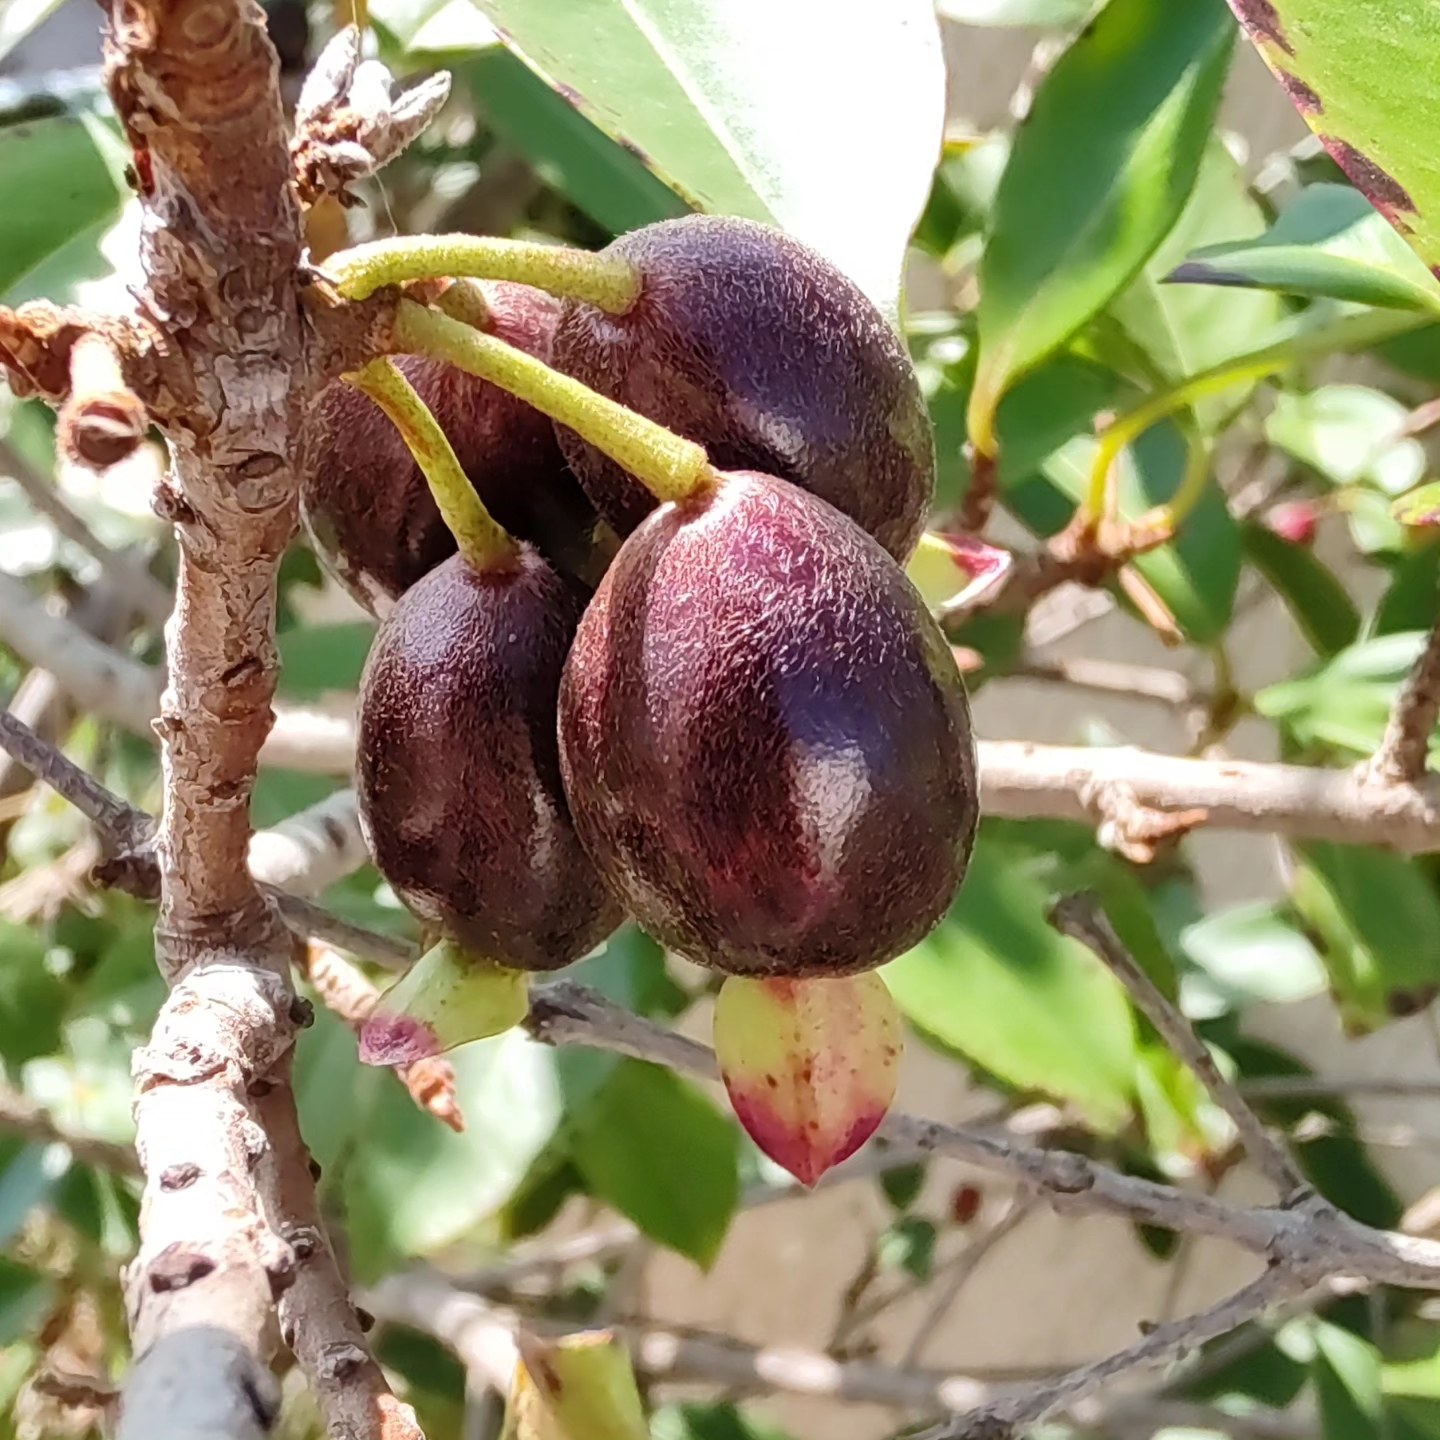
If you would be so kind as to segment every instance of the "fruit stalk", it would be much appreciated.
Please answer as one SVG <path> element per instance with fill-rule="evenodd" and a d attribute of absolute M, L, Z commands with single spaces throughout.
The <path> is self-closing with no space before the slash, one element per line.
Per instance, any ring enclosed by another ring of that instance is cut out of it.
<path fill-rule="evenodd" d="M 393 423 L 425 476 L 445 523 L 455 536 L 459 550 L 475 570 L 484 571 L 513 561 L 517 549 L 515 540 L 491 517 L 462 468 L 449 441 L 422 398 L 400 372 L 392 359 L 380 358 L 344 378 L 372 399 Z"/>
<path fill-rule="evenodd" d="M 464 276 L 524 283 L 562 297 L 581 300 L 615 315 L 629 310 L 641 292 L 639 269 L 624 259 L 573 248 L 502 238 L 452 234 L 398 237 L 360 244 L 328 258 L 324 270 L 345 299 L 362 300 L 383 286 L 417 280 Z"/>
<path fill-rule="evenodd" d="M 708 488 L 716 479 L 704 449 L 603 396 L 518 349 L 443 314 L 403 299 L 397 309 L 393 338 L 395 350 L 440 359 L 511 392 L 562 425 L 569 427 L 637 478 L 662 502 L 684 500 Z"/>

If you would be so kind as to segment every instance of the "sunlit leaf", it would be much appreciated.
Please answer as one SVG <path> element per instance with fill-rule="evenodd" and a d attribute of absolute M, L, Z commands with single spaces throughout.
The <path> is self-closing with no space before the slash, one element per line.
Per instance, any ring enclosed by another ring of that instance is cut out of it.
<path fill-rule="evenodd" d="M 820 24 L 811 6 L 774 5 L 773 0 L 727 0 L 722 7 L 699 0 L 476 0 L 510 47 L 604 131 L 633 149 L 653 171 L 699 209 L 775 223 L 828 256 L 886 310 L 894 312 L 905 244 L 929 190 L 943 128 L 945 83 L 938 31 L 931 0 L 890 0 L 882 9 L 848 0 L 829 9 Z M 864 205 L 855 205 L 856 176 L 864 175 Z"/>

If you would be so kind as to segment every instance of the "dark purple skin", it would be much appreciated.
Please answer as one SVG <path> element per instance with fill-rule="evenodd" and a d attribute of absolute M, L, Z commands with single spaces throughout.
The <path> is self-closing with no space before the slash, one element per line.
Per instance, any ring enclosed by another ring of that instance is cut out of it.
<path fill-rule="evenodd" d="M 567 651 L 583 607 L 583 592 L 525 545 L 513 566 L 479 573 L 457 554 L 417 581 L 398 601 L 376 637 L 361 684 L 356 782 L 362 831 L 378 869 L 416 918 L 487 960 L 529 971 L 553 970 L 583 956 L 618 926 L 621 916 L 575 834 L 560 779 L 555 724 L 558 685 Z"/>
<path fill-rule="evenodd" d="M 611 888 L 643 927 L 674 950 L 723 972 L 758 977 L 835 977 L 870 970 L 919 942 L 945 912 L 966 870 L 978 815 L 975 757 L 967 699 L 949 647 L 904 573 L 876 542 L 829 505 L 772 476 L 731 473 L 710 494 L 657 511 L 626 541 L 580 623 L 560 689 L 561 762 L 576 828 Z"/>
<path fill-rule="evenodd" d="M 631 310 L 616 317 L 581 302 L 567 302 L 550 359 L 555 368 L 706 447 L 720 469 L 762 471 L 796 483 L 844 511 L 903 564 L 920 536 L 932 497 L 935 469 L 932 429 L 913 366 L 900 340 L 870 300 L 829 262 L 778 230 L 741 219 L 691 216 L 656 223 L 620 237 L 604 253 L 628 258 L 639 268 L 642 290 Z M 559 427 L 562 449 L 590 498 L 621 535 L 632 532 L 657 502 L 634 478 L 572 432 Z"/>
<path fill-rule="evenodd" d="M 328 387 L 314 412 L 301 484 L 301 514 L 315 549 L 331 574 L 364 607 L 382 618 L 397 598 L 456 549 L 421 472 L 393 425 L 368 397 L 342 381 Z M 563 568 L 597 584 L 604 563 L 586 573 L 595 558 L 591 539 L 598 518 L 562 457 L 550 421 L 533 408 L 490 383 L 435 361 L 409 356 L 398 358 L 399 367 L 429 406 L 489 511 L 508 532 L 534 543 Z M 499 282 L 484 286 L 492 317 L 488 332 L 540 359 L 548 358 L 561 307 L 552 297 L 524 286 Z"/>

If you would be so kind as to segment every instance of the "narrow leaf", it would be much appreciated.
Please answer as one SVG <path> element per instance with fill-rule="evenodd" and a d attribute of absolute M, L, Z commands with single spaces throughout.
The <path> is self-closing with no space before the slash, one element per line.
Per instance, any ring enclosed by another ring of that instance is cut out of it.
<path fill-rule="evenodd" d="M 1357 5 L 1354 0 L 1228 0 L 1252 41 L 1286 90 L 1301 115 L 1354 184 L 1430 266 L 1440 263 L 1440 172 L 1434 164 L 1434 76 L 1440 69 L 1440 15 L 1430 6 L 1390 4 Z"/>
<path fill-rule="evenodd" d="M 1233 30 L 1216 0 L 1112 0 L 1097 20 L 1077 38 L 1044 82 L 1015 143 L 995 201 L 991 236 L 980 267 L 980 360 L 970 410 L 970 433 L 982 451 L 992 451 L 995 408 L 1014 380 L 1060 346 L 1131 281 L 1176 222 L 1195 184 L 1228 66 Z"/>

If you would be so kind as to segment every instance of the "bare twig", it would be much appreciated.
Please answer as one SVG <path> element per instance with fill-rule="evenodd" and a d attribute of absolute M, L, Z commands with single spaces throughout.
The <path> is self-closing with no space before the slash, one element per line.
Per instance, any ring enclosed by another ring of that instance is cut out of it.
<path fill-rule="evenodd" d="M 1440 713 L 1440 616 L 1436 617 L 1426 637 L 1423 648 L 1394 702 L 1380 746 L 1365 771 L 1367 778 L 1381 785 L 1413 785 L 1425 775 L 1429 748 Z"/>
<path fill-rule="evenodd" d="M 1122 983 L 1134 1002 L 1169 1047 L 1193 1070 L 1213 1099 L 1230 1118 L 1248 1154 L 1275 1185 L 1282 1204 L 1290 1207 L 1314 1193 L 1312 1188 L 1281 1141 L 1271 1134 L 1232 1082 L 1221 1071 L 1213 1055 L 1180 1010 L 1172 1004 L 1126 950 L 1093 894 L 1078 894 L 1058 898 L 1051 907 L 1049 919 L 1058 930 L 1089 948 Z"/>
<path fill-rule="evenodd" d="M 72 621 L 47 609 L 18 579 L 0 573 L 0 640 L 29 664 L 49 671 L 80 707 L 146 738 L 152 738 L 159 713 L 163 679 L 156 671 L 92 637 Z M 350 708 L 337 714 L 317 707 L 282 707 L 263 745 L 262 758 L 265 764 L 330 774 L 348 774 L 354 763 L 354 719 Z"/>
<path fill-rule="evenodd" d="M 1282 1269 L 1271 1269 L 1214 1307 L 1186 1319 L 1155 1326 L 1136 1344 L 1092 1364 L 1080 1367 L 1056 1379 L 956 1415 L 952 1420 L 926 1431 L 918 1440 L 1009 1440 L 1053 1413 L 1083 1399 L 1115 1376 L 1143 1367 L 1167 1363 L 1261 1315 L 1272 1306 L 1305 1290 L 1302 1282 Z"/>
<path fill-rule="evenodd" d="M 135 452 L 145 436 L 149 421 L 144 407 L 125 382 L 120 355 L 111 341 L 100 332 L 80 336 L 70 353 L 70 390 L 57 415 L 57 441 L 62 453 L 74 462 L 96 470 L 116 465 Z"/>
<path fill-rule="evenodd" d="M 51 522 L 58 534 L 91 556 L 99 565 L 102 573 L 115 595 L 151 624 L 163 625 L 169 616 L 172 606 L 170 593 L 130 552 L 113 550 L 97 537 L 85 522 L 7 441 L 0 440 L 0 468 L 14 480 L 35 510 Z"/>
<path fill-rule="evenodd" d="M 1045 658 L 1027 654 L 1001 678 L 1017 678 L 1052 682 L 1099 693 L 1136 697 L 1186 709 L 1202 706 L 1206 698 L 1182 672 L 1159 667 L 1085 657 L 1065 658 Z"/>
<path fill-rule="evenodd" d="M 354 791 L 340 790 L 309 807 L 252 836 L 248 850 L 251 873 L 264 882 L 295 895 L 312 896 L 356 871 L 367 861 L 368 856 L 360 829 Z"/>

